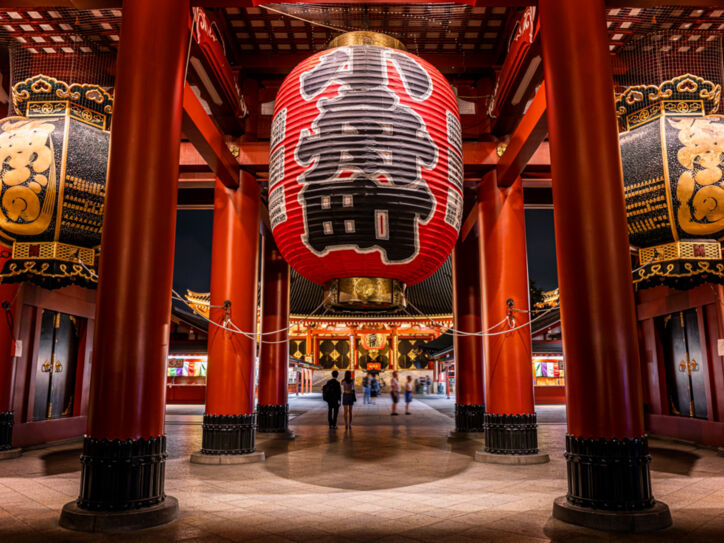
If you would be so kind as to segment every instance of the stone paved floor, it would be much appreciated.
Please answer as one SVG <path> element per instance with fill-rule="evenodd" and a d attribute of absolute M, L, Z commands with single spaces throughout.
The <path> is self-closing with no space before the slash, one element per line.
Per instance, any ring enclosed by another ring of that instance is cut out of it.
<path fill-rule="evenodd" d="M 552 423 L 540 425 L 540 445 L 552 455 L 551 464 L 532 466 L 493 466 L 472 461 L 480 442 L 448 441 L 446 436 L 451 427 L 450 400 L 434 399 L 413 402 L 413 416 L 390 417 L 388 399 L 378 399 L 377 406 L 358 406 L 352 431 L 326 429 L 326 410 L 318 397 L 292 399 L 293 427 L 299 437 L 293 443 L 259 439 L 259 448 L 267 453 L 266 463 L 235 466 L 191 465 L 187 455 L 200 447 L 201 417 L 188 408 L 171 410 L 168 417 L 169 457 L 166 482 L 167 493 L 179 498 L 181 518 L 172 524 L 135 533 L 107 536 L 73 533 L 56 526 L 61 506 L 76 497 L 79 483 L 78 444 L 27 451 L 22 458 L 0 462 L 0 543 L 84 541 L 175 541 L 344 542 L 348 541 L 415 542 L 575 543 L 637 541 L 724 543 L 724 459 L 711 450 L 653 439 L 653 480 L 655 495 L 671 507 L 675 526 L 657 534 L 629 536 L 600 533 L 554 521 L 550 515 L 553 498 L 566 493 L 565 466 L 562 456 L 565 425 Z M 556 420 L 555 409 L 547 409 L 545 420 Z"/>

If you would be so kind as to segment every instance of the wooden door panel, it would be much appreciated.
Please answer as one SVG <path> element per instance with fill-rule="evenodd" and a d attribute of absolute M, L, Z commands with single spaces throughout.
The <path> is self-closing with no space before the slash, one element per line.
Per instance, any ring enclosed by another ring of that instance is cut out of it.
<path fill-rule="evenodd" d="M 693 415 L 690 411 L 690 416 L 707 419 L 707 410 L 705 372 L 703 366 L 706 362 L 701 346 L 698 322 L 698 317 L 696 309 L 692 309 L 684 312 L 684 316 L 687 345 L 689 357 L 689 368 L 682 373 L 687 373 L 690 377 L 691 400 L 693 403 Z"/>
<path fill-rule="evenodd" d="M 40 338 L 38 346 L 38 352 L 35 363 L 35 380 L 33 408 L 33 420 L 44 420 L 48 418 L 49 394 L 51 383 L 54 331 L 55 312 L 43 309 L 41 317 L 41 327 Z"/>
<path fill-rule="evenodd" d="M 54 345 L 54 361 L 51 385 L 51 411 L 50 418 L 56 418 L 72 415 L 73 392 L 75 387 L 75 372 L 78 355 L 78 330 L 76 317 L 59 312 L 56 322 Z"/>

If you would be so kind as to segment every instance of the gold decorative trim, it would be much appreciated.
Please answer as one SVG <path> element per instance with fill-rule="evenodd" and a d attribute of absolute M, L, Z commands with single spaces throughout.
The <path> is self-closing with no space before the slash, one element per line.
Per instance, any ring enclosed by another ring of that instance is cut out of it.
<path fill-rule="evenodd" d="M 670 278 L 675 279 L 690 277 L 706 274 L 711 274 L 724 279 L 724 262 L 714 262 L 706 260 L 701 260 L 697 262 L 683 262 L 683 272 L 676 272 L 678 262 L 654 264 L 643 268 L 637 271 L 634 275 L 633 282 L 635 286 L 640 283 L 654 277 Z"/>
<path fill-rule="evenodd" d="M 679 115 L 694 115 L 701 116 L 718 112 L 721 95 L 721 86 L 696 75 L 687 73 L 663 82 L 659 85 L 637 85 L 626 88 L 622 93 L 615 96 L 616 113 L 619 118 L 623 120 L 627 131 L 652 121 L 666 114 Z"/>
<path fill-rule="evenodd" d="M 371 45 L 384 47 L 406 51 L 407 49 L 401 41 L 386 34 L 368 31 L 354 31 L 339 35 L 329 42 L 328 49 L 345 46 L 364 45 Z"/>
<path fill-rule="evenodd" d="M 12 248 L 12 259 L 17 260 L 59 260 L 73 263 L 77 263 L 79 259 L 85 266 L 94 266 L 95 260 L 95 251 L 90 248 L 86 248 L 58 242 L 14 242 Z"/>
<path fill-rule="evenodd" d="M 10 262 L 7 266 L 7 271 L 0 274 L 0 277 L 11 277 L 25 275 L 27 274 L 40 276 L 53 279 L 58 279 L 80 277 L 91 283 L 97 284 L 97 277 L 93 272 L 86 269 L 80 264 L 60 263 L 58 267 L 61 273 L 50 273 L 49 270 L 52 265 L 48 262 L 26 261 L 21 268 L 16 262 Z"/>
<path fill-rule="evenodd" d="M 97 85 L 89 84 L 70 84 L 49 76 L 39 74 L 14 84 L 11 92 L 13 104 L 15 111 L 27 117 L 42 117 L 63 115 L 67 113 L 73 118 L 104 130 L 109 127 L 113 108 L 113 96 L 103 88 Z"/>
<path fill-rule="evenodd" d="M 673 261 L 674 260 L 721 260 L 722 256 L 721 246 L 719 242 L 714 240 L 683 240 L 655 246 L 643 248 L 639 249 L 639 260 L 643 263 Z"/>

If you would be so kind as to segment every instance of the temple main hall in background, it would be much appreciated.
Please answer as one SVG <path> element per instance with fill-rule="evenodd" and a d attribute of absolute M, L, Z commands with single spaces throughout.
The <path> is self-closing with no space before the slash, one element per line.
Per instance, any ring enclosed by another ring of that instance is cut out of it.
<path fill-rule="evenodd" d="M 670 6 L 648 0 L 525 0 L 269 2 L 250 0 L 13 0 L 0 14 L 0 541 L 413 541 L 497 542 L 724 541 L 724 114 L 724 7 L 711 0 L 681 0 Z"/>

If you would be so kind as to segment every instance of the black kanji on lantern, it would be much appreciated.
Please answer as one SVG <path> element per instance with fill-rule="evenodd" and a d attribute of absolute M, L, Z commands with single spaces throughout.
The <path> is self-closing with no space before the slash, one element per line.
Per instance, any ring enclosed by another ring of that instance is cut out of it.
<path fill-rule="evenodd" d="M 435 200 L 421 173 L 421 166 L 431 170 L 437 162 L 438 150 L 428 132 L 422 117 L 412 108 L 400 103 L 400 99 L 388 83 L 388 62 L 394 66 L 408 95 L 416 101 L 426 100 L 432 90 L 432 82 L 429 74 L 411 58 L 398 52 L 375 46 L 340 47 L 324 57 L 319 64 L 300 78 L 301 94 L 306 101 L 317 97 L 333 83 L 340 85 L 336 96 L 319 98 L 317 105 L 320 112 L 310 130 L 302 130 L 295 157 L 300 164 L 312 166 L 298 179 L 304 186 L 299 193 L 304 212 L 307 243 L 314 252 L 323 253 L 333 248 L 357 247 L 361 249 L 379 248 L 387 262 L 404 262 L 414 257 L 419 250 L 418 222 L 426 223 L 434 212 Z"/>

